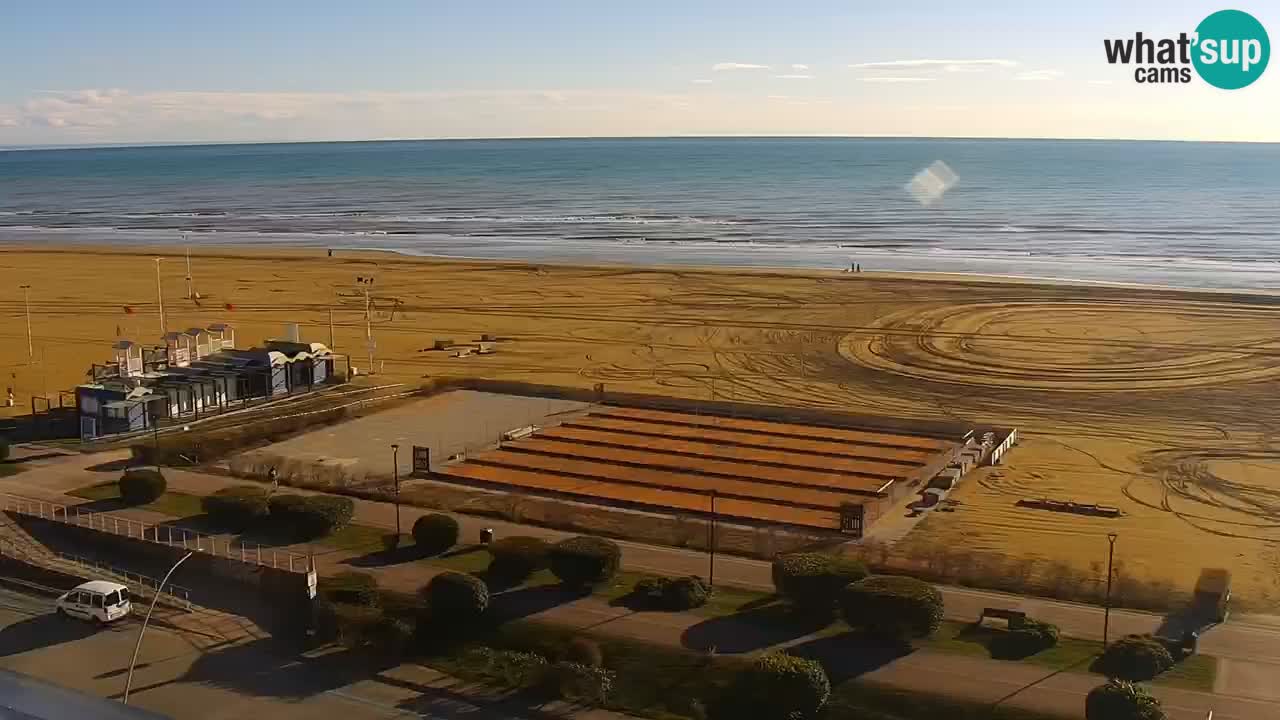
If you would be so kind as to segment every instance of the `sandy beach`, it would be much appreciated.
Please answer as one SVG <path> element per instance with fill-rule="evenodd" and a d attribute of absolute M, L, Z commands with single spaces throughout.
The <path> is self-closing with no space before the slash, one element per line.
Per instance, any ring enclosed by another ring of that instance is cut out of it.
<path fill-rule="evenodd" d="M 1280 425 L 1280 300 L 1273 296 L 937 276 L 562 266 L 429 260 L 388 254 L 276 249 L 200 249 L 191 255 L 197 300 L 188 299 L 181 248 L 5 248 L 0 257 L 7 281 L 0 289 L 1 363 L 21 409 L 33 393 L 52 396 L 81 382 L 90 363 L 107 361 L 116 338 L 155 343 L 160 334 L 154 257 L 159 256 L 169 330 L 222 321 L 233 324 L 241 347 L 283 335 L 285 322 L 301 323 L 303 339 L 329 343 L 332 311 L 334 348 L 366 369 L 363 278 L 373 277 L 375 368 L 388 380 L 411 383 L 428 376 L 471 375 L 571 385 L 604 384 L 619 389 L 918 417 L 954 418 L 1019 427 L 1025 439 L 1003 467 L 978 471 L 955 494 L 957 511 L 928 518 L 910 538 L 1061 561 L 1086 571 L 1106 560 L 1106 532 L 1118 532 L 1117 556 L 1129 573 L 1189 586 L 1202 567 L 1225 566 L 1235 571 L 1237 595 L 1259 609 L 1280 607 L 1280 450 L 1274 445 Z M 1040 496 L 1118 506 L 1125 514 L 1119 519 L 1084 518 L 1016 507 L 1016 501 Z M 456 359 L 422 351 L 436 338 L 477 340 L 483 332 L 504 338 L 497 355 Z M 35 363 L 29 365 L 21 284 L 29 284 Z"/>

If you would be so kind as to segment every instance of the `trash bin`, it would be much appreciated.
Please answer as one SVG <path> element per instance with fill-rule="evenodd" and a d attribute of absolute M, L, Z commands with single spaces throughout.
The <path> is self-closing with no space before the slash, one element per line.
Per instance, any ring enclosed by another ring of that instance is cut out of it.
<path fill-rule="evenodd" d="M 494 530 L 491 528 L 483 528 L 480 532 L 480 543 L 483 545 L 487 545 L 492 543 L 494 536 Z"/>

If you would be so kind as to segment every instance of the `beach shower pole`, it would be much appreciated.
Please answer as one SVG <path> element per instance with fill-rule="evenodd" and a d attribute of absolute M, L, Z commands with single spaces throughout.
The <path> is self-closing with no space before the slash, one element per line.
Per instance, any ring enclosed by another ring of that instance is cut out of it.
<path fill-rule="evenodd" d="M 160 267 L 162 258 L 155 258 L 156 268 L 157 296 L 160 321 L 162 334 L 167 333 L 167 326 L 164 313 L 162 292 L 161 275 L 161 271 Z"/>
<path fill-rule="evenodd" d="M 391 448 L 393 451 L 393 472 L 395 500 L 396 524 L 396 535 L 398 539 L 401 534 L 400 490 L 400 484 L 398 472 L 398 444 L 392 444 Z"/>
<path fill-rule="evenodd" d="M 374 343 L 371 326 L 371 316 L 369 291 L 367 287 L 364 290 L 365 297 L 366 323 L 366 339 L 368 358 L 368 373 L 373 374 L 374 352 Z"/>
<path fill-rule="evenodd" d="M 191 268 L 190 253 L 189 245 L 185 248 L 186 268 L 186 278 L 188 294 L 186 299 L 190 300 L 194 297 Z M 184 245 L 187 240 L 187 234 L 183 233 Z"/>
<path fill-rule="evenodd" d="M 709 570 L 708 587 L 714 587 L 715 552 L 716 548 L 716 514 L 715 505 L 717 494 L 713 488 L 710 492 L 710 508 L 709 539 Z"/>
<path fill-rule="evenodd" d="M 29 291 L 31 287 L 28 283 L 20 286 L 24 291 L 24 304 L 26 319 L 26 325 L 28 345 L 29 364 L 34 364 L 34 358 L 29 301 Z"/>

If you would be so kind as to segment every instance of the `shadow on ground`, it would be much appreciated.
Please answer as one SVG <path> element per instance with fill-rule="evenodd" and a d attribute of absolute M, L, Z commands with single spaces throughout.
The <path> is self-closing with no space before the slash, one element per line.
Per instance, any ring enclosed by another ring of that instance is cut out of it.
<path fill-rule="evenodd" d="M 551 584 L 532 587 L 523 587 L 499 592 L 492 596 L 489 612 L 497 622 L 507 622 L 539 614 L 558 606 L 584 598 L 590 593 L 571 589 L 563 585 Z"/>
<path fill-rule="evenodd" d="M 833 685 L 855 678 L 884 666 L 913 652 L 912 647 L 905 645 L 886 645 L 869 642 L 858 633 L 851 631 L 840 634 L 820 637 L 791 646 L 786 650 L 790 654 L 819 662 L 826 671 Z"/>
<path fill-rule="evenodd" d="M 61 617 L 50 613 L 23 620 L 0 629 L 0 657 L 15 655 L 42 648 L 82 639 L 96 633 L 98 629 L 88 622 L 66 617 Z M 103 632 L 113 632 L 115 628 L 104 628 Z"/>
<path fill-rule="evenodd" d="M 731 615 L 709 619 L 688 628 L 682 636 L 682 644 L 687 648 L 703 652 L 714 650 L 719 653 L 732 654 L 745 653 L 797 639 L 814 633 L 830 625 L 831 619 L 795 611 L 789 604 L 775 602 L 749 608 Z"/>
<path fill-rule="evenodd" d="M 289 645 L 270 639 L 263 639 L 200 655 L 183 676 L 176 681 L 209 685 L 248 695 L 298 700 L 347 685 L 397 665 L 398 661 L 380 657 L 373 653 L 334 648 L 303 656 L 291 654 Z M 135 686 L 131 692 L 138 693 L 175 682 L 171 680 L 151 685 Z M 112 668 L 105 672 L 110 673 L 119 668 Z"/>
<path fill-rule="evenodd" d="M 124 458 L 122 459 L 96 464 L 85 468 L 87 471 L 96 472 L 120 472 L 132 466 L 134 462 L 132 458 Z"/>
<path fill-rule="evenodd" d="M 343 560 L 341 564 L 362 568 L 377 568 L 406 563 L 430 557 L 413 545 L 408 545 L 389 550 L 378 550 L 359 556 Z"/>
<path fill-rule="evenodd" d="M 382 673 L 373 678 L 387 685 L 416 693 L 415 697 L 400 701 L 396 707 L 422 717 L 445 720 L 515 720 L 527 718 L 540 720 L 565 717 L 565 714 L 547 712 L 540 707 L 546 702 L 546 695 L 531 691 L 511 693 L 491 699 L 479 699 L 466 693 L 467 689 L 477 688 L 487 695 L 493 691 L 490 687 L 453 678 L 446 679 L 435 685 L 430 686 Z"/>

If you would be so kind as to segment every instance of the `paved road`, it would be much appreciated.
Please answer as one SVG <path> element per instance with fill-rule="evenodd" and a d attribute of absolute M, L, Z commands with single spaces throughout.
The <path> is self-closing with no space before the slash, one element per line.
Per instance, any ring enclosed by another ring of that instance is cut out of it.
<path fill-rule="evenodd" d="M 427 717 L 439 720 L 505 720 L 533 716 L 519 709 L 477 702 L 461 692 L 468 687 L 435 672 L 415 665 L 375 668 L 367 661 L 355 662 L 341 653 L 322 653 L 302 660 L 288 659 L 274 652 L 268 640 L 204 651 L 180 634 L 153 627 L 146 632 L 129 704 L 181 720 L 217 720 L 252 717 L 292 720 L 339 718 L 346 720 L 379 720 Z M 98 630 L 89 624 L 52 615 L 50 601 L 0 588 L 0 668 L 101 697 L 116 699 L 122 691 L 138 625 L 130 623 Z M 594 711 L 576 716 L 584 720 L 617 720 L 616 714 Z"/>

